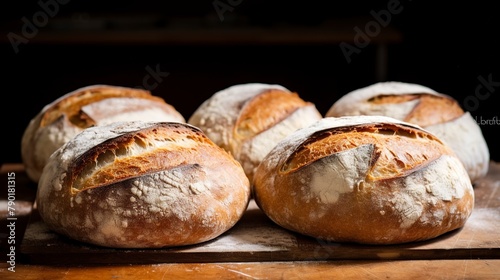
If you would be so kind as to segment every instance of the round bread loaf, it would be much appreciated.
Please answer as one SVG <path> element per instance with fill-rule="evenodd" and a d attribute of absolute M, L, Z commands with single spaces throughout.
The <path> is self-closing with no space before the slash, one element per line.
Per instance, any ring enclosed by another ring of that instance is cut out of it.
<path fill-rule="evenodd" d="M 42 174 L 37 191 L 36 204 L 41 217 L 50 229 L 78 241 L 114 248 L 156 248 L 196 244 L 213 239 L 231 228 L 242 217 L 250 198 L 250 184 L 240 164 L 228 153 L 216 145 L 197 128 L 184 123 L 169 122 L 119 122 L 87 128 L 62 146 L 52 154 Z"/>
<path fill-rule="evenodd" d="M 315 105 L 300 98 L 298 94 L 290 91 L 282 86 L 278 85 L 257 83 L 235 85 L 217 92 L 197 108 L 187 122 L 202 129 L 208 137 L 221 147 L 232 154 L 242 165 L 251 182 L 254 170 L 263 158 L 274 146 L 280 140 L 297 129 L 308 125 L 322 118 Z"/>
<path fill-rule="evenodd" d="M 106 85 L 90 85 L 65 94 L 44 107 L 29 123 L 22 137 L 21 148 L 21 156 L 27 174 L 30 179 L 37 182 L 44 167 L 50 155 L 59 147 L 84 129 L 96 125 L 102 125 L 116 121 L 140 120 L 145 121 L 168 121 L 185 122 L 183 116 L 172 106 L 159 97 L 153 95 L 148 91 L 140 89 Z"/>
<path fill-rule="evenodd" d="M 266 156 L 256 170 L 253 183 L 254 198 L 257 204 L 270 219 L 287 229 L 316 238 L 338 242 L 351 242 L 367 244 L 396 244 L 430 239 L 463 226 L 473 210 L 474 202 L 474 193 L 468 174 L 452 150 L 432 134 L 416 126 L 387 117 L 377 116 L 352 116 L 337 118 L 325 118 L 306 128 L 300 129 L 283 140 Z"/>
<path fill-rule="evenodd" d="M 469 112 L 464 112 L 456 100 L 447 95 L 439 93 L 427 87 L 416 84 L 397 82 L 381 82 L 349 92 L 334 103 L 325 116 L 330 117 L 336 117 L 354 115 L 379 115 L 391 117 L 407 122 L 416 124 L 431 132 L 449 145 L 461 160 L 473 182 L 487 174 L 490 160 L 489 150 L 480 128 Z"/>

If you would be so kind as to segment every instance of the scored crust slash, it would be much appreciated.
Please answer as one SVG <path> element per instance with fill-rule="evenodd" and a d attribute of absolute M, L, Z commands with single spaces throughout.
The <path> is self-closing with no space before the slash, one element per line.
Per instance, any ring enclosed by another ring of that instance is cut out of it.
<path fill-rule="evenodd" d="M 187 122 L 202 129 L 210 139 L 233 155 L 242 165 L 248 178 L 252 180 L 254 170 L 266 154 L 283 138 L 295 130 L 309 125 L 321 119 L 321 115 L 313 103 L 304 101 L 298 94 L 291 91 L 280 85 L 256 83 L 235 85 L 219 91 L 214 94 L 197 108 Z"/>
<path fill-rule="evenodd" d="M 102 125 L 118 121 L 140 120 L 145 121 L 170 121 L 185 122 L 183 116 L 171 105 L 167 103 L 161 98 L 153 95 L 148 90 L 107 85 L 93 85 L 77 89 L 62 96 L 44 107 L 29 123 L 22 137 L 21 154 L 26 171 L 31 180 L 37 182 L 48 159 L 53 152 L 84 129 L 96 125 Z"/>
<path fill-rule="evenodd" d="M 422 85 L 392 81 L 378 83 L 349 92 L 336 101 L 325 115 L 327 117 L 335 117 L 361 115 L 380 115 L 394 118 L 421 126 L 441 139 L 455 152 L 464 165 L 472 182 L 486 175 L 488 171 L 490 156 L 486 141 L 479 126 L 469 113 L 464 111 L 456 100 L 450 96 L 438 92 Z"/>
<path fill-rule="evenodd" d="M 473 181 L 485 173 L 484 164 L 489 154 L 476 123 L 449 97 L 422 86 L 394 82 L 361 89 L 338 100 L 323 118 L 313 103 L 301 99 L 298 94 L 276 84 L 251 83 L 235 85 L 219 91 L 200 105 L 187 122 L 171 105 L 143 90 L 99 85 L 79 89 L 60 98 L 45 107 L 30 123 L 23 136 L 22 153 L 28 176 L 38 182 L 36 205 L 43 222 L 53 231 L 81 242 L 113 248 L 158 248 L 198 244 L 218 238 L 240 221 L 252 198 L 265 215 L 282 228 L 325 241 L 373 244 L 397 244 L 431 239 L 464 226 L 474 207 Z M 459 137 L 465 128 L 478 138 Z M 462 153 L 465 144 L 478 154 Z"/>

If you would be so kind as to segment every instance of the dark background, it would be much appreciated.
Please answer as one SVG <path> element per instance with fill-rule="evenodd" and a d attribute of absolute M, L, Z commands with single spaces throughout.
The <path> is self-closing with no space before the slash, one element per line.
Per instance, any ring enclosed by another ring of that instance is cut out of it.
<path fill-rule="evenodd" d="M 250 82 L 277 83 L 299 93 L 302 98 L 315 103 L 323 115 L 339 97 L 348 92 L 377 82 L 390 80 L 422 84 L 453 97 L 476 118 L 491 120 L 500 117 L 498 108 L 500 87 L 498 43 L 499 35 L 498 12 L 492 5 L 479 2 L 428 3 L 420 1 L 382 1 L 350 2 L 311 1 L 290 3 L 286 1 L 167 1 L 70 1 L 42 0 L 38 1 L 9 1 L 8 6 L 4 2 L 0 16 L 2 21 L 0 44 L 1 55 L 3 142 L 1 162 L 20 162 L 20 148 L 21 136 L 29 122 L 44 106 L 65 93 L 90 84 L 109 84 L 134 87 L 143 85 L 143 80 L 148 74 L 147 67 L 170 73 L 151 88 L 152 93 L 162 97 L 188 119 L 197 107 L 215 92 L 231 85 Z M 354 45 L 355 28 L 364 29 L 367 25 L 377 23 L 372 13 L 387 10 L 391 3 L 398 3 L 400 13 L 390 15 L 390 24 L 371 36 L 370 43 L 347 61 L 338 44 L 342 42 Z M 24 43 L 19 45 L 17 53 L 8 38 L 14 33 L 20 36 L 27 19 L 30 23 L 43 21 L 43 17 L 34 17 L 44 10 L 40 3 L 57 5 L 57 11 Z M 499 123 L 480 125 L 490 149 L 492 160 L 500 161 L 500 155 L 495 136 L 500 127 Z M 476 90 L 481 84 L 481 78 L 492 81 L 489 88 L 482 87 L 475 108 L 464 104 L 464 100 L 476 98 Z M 155 30 L 181 30 L 176 36 L 155 40 Z M 230 5 L 231 9 L 224 13 L 224 21 L 219 18 L 213 3 Z M 381 71 L 377 62 L 381 51 L 386 50 L 385 71 Z M 262 30 L 261 35 L 252 32 L 245 41 L 240 39 L 248 28 Z M 319 40 L 304 36 L 304 30 L 318 31 Z M 278 41 L 284 30 L 297 37 L 287 35 L 285 41 Z M 240 37 L 223 30 L 241 30 Z M 328 27 L 330 21 L 341 27 Z"/>

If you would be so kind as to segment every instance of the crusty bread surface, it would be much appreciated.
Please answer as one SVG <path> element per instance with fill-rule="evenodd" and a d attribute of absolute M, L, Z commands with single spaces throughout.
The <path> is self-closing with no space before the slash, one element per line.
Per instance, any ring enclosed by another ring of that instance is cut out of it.
<path fill-rule="evenodd" d="M 215 143 L 229 152 L 241 163 L 248 177 L 252 180 L 254 169 L 278 141 L 297 129 L 308 125 L 322 118 L 314 104 L 301 99 L 298 93 L 292 92 L 280 85 L 255 83 L 233 85 L 214 94 L 202 104 L 197 109 L 189 119 L 189 123 L 202 129 Z"/>
<path fill-rule="evenodd" d="M 344 95 L 333 104 L 325 115 L 327 117 L 334 117 L 364 115 L 374 115 L 387 116 L 418 125 L 431 132 L 447 143 L 457 155 L 464 165 L 473 183 L 487 174 L 490 160 L 489 148 L 479 126 L 469 112 L 465 112 L 456 100 L 450 96 L 421 85 L 409 83 L 391 81 L 373 84 L 350 92 Z"/>
<path fill-rule="evenodd" d="M 77 89 L 62 96 L 43 107 L 37 115 L 33 117 L 24 132 L 21 142 L 21 157 L 27 173 L 31 180 L 37 182 L 50 155 L 59 147 L 84 129 L 97 125 L 102 125 L 117 121 L 139 120 L 146 121 L 170 121 L 185 122 L 184 117 L 171 105 L 167 103 L 161 98 L 153 95 L 148 90 L 109 85 L 92 85 Z"/>
<path fill-rule="evenodd" d="M 263 160 L 255 172 L 253 184 L 254 197 L 257 204 L 270 219 L 287 229 L 316 238 L 340 242 L 351 242 L 367 244 L 395 244 L 427 240 L 462 227 L 472 212 L 474 204 L 474 192 L 467 172 L 452 150 L 434 135 L 415 125 L 387 117 L 377 116 L 350 116 L 337 118 L 325 118 L 310 126 L 297 131 L 279 143 Z"/>
<path fill-rule="evenodd" d="M 240 164 L 229 154 L 210 140 L 197 128 L 184 123 L 172 122 L 132 122 L 116 122 L 106 125 L 88 128 L 77 135 L 52 154 L 40 178 L 36 202 L 38 210 L 43 220 L 52 230 L 78 241 L 114 248 L 155 248 L 197 244 L 217 237 L 235 225 L 245 211 L 250 198 L 250 184 Z"/>

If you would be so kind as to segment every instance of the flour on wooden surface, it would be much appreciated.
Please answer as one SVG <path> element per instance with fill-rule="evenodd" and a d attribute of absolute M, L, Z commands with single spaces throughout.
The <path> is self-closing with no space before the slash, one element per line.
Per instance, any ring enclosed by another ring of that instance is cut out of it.
<path fill-rule="evenodd" d="M 297 246 L 297 241 L 295 236 L 282 229 L 270 227 L 259 226 L 257 227 L 233 228 L 230 232 L 221 236 L 215 240 L 198 247 L 185 250 L 183 252 L 249 252 L 274 251 L 283 251 Z"/>

